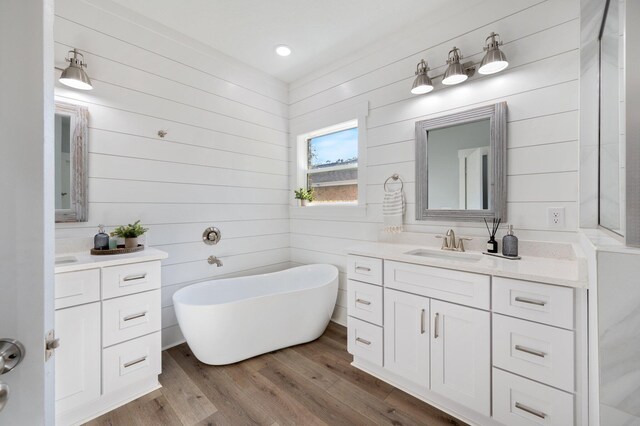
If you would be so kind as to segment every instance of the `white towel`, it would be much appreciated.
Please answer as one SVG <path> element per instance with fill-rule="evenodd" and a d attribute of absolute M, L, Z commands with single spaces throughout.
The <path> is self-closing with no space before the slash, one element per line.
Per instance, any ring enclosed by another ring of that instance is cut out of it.
<path fill-rule="evenodd" d="M 402 190 L 396 190 L 394 191 L 385 191 L 383 203 L 384 231 L 390 233 L 399 233 L 403 231 L 403 219 L 405 208 L 405 202 Z"/>

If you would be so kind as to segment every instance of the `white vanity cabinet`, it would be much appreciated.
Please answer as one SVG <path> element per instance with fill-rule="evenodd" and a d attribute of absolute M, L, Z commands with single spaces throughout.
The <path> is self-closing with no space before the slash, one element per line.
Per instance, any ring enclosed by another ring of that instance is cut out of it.
<path fill-rule="evenodd" d="M 55 391 L 56 425 L 66 425 L 79 424 L 154 390 L 159 386 L 157 378 L 161 371 L 161 340 L 160 259 L 165 258 L 167 254 L 153 249 L 147 249 L 139 254 L 116 256 L 75 256 L 79 259 L 74 266 L 57 267 L 55 281 L 55 332 L 61 343 L 54 356 L 56 369 Z"/>
<path fill-rule="evenodd" d="M 425 389 L 429 389 L 430 357 L 430 340 L 429 325 L 430 311 L 429 298 L 389 289 L 384 289 L 384 365 L 386 369 L 404 378 L 413 382 L 418 386 Z"/>
<path fill-rule="evenodd" d="M 392 260 L 360 255 L 348 255 L 348 350 L 354 357 L 353 365 L 471 424 L 490 425 L 581 425 L 586 424 L 585 402 L 586 364 L 577 351 L 579 345 L 586 354 L 586 332 L 579 312 L 585 313 L 573 288 L 468 271 L 400 261 L 397 256 Z"/>

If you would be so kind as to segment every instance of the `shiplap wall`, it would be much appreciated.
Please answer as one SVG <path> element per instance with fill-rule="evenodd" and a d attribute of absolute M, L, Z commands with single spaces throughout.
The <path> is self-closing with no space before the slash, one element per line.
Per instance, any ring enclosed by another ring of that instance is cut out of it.
<path fill-rule="evenodd" d="M 360 102 L 369 101 L 367 156 L 367 205 L 365 218 L 315 213 L 310 208 L 293 211 L 291 222 L 291 259 L 294 264 L 325 262 L 337 265 L 341 272 L 340 292 L 334 319 L 344 323 L 346 302 L 345 247 L 364 241 L 377 240 L 382 221 L 383 182 L 393 173 L 400 173 L 407 198 L 407 230 L 414 232 L 437 233 L 454 226 L 459 234 L 486 237 L 484 224 L 441 222 L 417 222 L 414 215 L 415 199 L 414 122 L 500 101 L 508 102 L 508 218 L 522 238 L 571 239 L 578 226 L 579 110 L 579 4 L 577 0 L 487 0 L 473 6 L 449 19 L 437 21 L 436 14 L 417 30 L 409 30 L 402 41 L 366 48 L 366 54 L 337 63 L 291 84 L 289 90 L 290 114 L 290 150 L 295 151 L 296 128 L 307 127 L 316 120 L 320 123 L 330 111 Z M 484 41 L 491 31 L 499 33 L 505 43 L 503 48 L 511 64 L 504 73 L 486 77 L 476 76 L 460 86 L 444 88 L 437 82 L 436 90 L 428 95 L 416 96 L 409 93 L 417 63 L 422 57 L 428 61 L 434 75 L 442 73 L 448 52 L 454 45 L 461 49 L 467 60 L 481 60 Z M 547 225 L 547 207 L 564 207 L 566 212 L 566 229 L 550 230 Z"/>
<path fill-rule="evenodd" d="M 138 16 L 114 15 L 81 0 L 57 0 L 55 12 L 55 63 L 63 68 L 66 52 L 75 46 L 84 53 L 94 90 L 90 92 L 71 90 L 57 84 L 56 99 L 88 106 L 90 112 L 89 159 L 89 222 L 76 224 L 59 224 L 56 228 L 56 238 L 93 236 L 99 223 L 112 227 L 139 219 L 150 228 L 148 243 L 170 254 L 162 266 L 163 346 L 169 346 L 182 340 L 170 298 L 176 290 L 190 283 L 214 277 L 260 273 L 289 267 L 287 116 L 287 85 L 160 28 Z M 221 228 L 223 239 L 217 246 L 206 246 L 201 240 L 202 231 L 209 226 Z M 209 265 L 205 259 L 212 254 L 221 258 L 225 265 L 220 268 Z M 169 132 L 163 140 L 156 135 L 161 128 Z"/>

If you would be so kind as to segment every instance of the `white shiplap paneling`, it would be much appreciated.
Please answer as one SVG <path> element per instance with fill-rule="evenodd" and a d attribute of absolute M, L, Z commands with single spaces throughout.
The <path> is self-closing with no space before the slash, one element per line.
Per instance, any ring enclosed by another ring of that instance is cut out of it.
<path fill-rule="evenodd" d="M 89 166 L 89 222 L 57 225 L 57 238 L 92 236 L 100 222 L 110 227 L 140 219 L 150 228 L 147 242 L 170 254 L 163 264 L 163 347 L 171 346 L 183 340 L 176 322 L 171 297 L 176 290 L 190 283 L 215 278 L 268 272 L 289 267 L 288 170 L 287 130 L 288 122 L 287 90 L 283 83 L 221 56 L 185 44 L 146 28 L 143 23 L 124 19 L 79 0 L 58 0 L 56 4 L 55 35 L 55 62 L 63 67 L 65 53 L 73 46 L 83 51 L 94 86 L 92 92 L 80 92 L 57 85 L 55 94 L 59 100 L 87 105 L 90 111 Z M 205 246 L 200 239 L 202 231 L 213 224 L 221 229 L 224 239 L 216 246 Z M 212 254 L 221 257 L 225 265 L 218 269 L 205 260 Z M 156 135 L 161 128 L 169 133 L 162 139 Z"/>
<path fill-rule="evenodd" d="M 489 0 L 451 19 L 428 23 L 396 46 L 381 46 L 379 50 L 339 66 L 327 68 L 290 85 L 290 129 L 294 130 L 302 120 L 309 122 L 346 103 L 369 101 L 367 153 L 367 208 L 365 217 L 312 217 L 310 212 L 297 212 L 291 220 L 291 261 L 299 264 L 323 262 L 335 264 L 345 274 L 345 248 L 360 241 L 375 240 L 382 221 L 383 181 L 393 173 L 399 173 L 404 180 L 407 203 L 406 227 L 413 232 L 438 232 L 455 225 L 462 234 L 485 236 L 484 224 L 416 221 L 413 215 L 415 197 L 414 125 L 416 121 L 502 101 L 508 102 L 508 219 L 521 234 L 529 237 L 556 234 L 558 239 L 569 238 L 578 225 L 578 200 L 579 4 L 577 0 L 519 1 Z M 480 61 L 482 54 L 480 49 L 485 37 L 492 31 L 499 32 L 505 42 L 504 48 L 511 66 L 501 74 L 485 77 L 476 76 L 460 86 L 445 88 L 437 82 L 435 91 L 422 97 L 409 94 L 416 63 L 423 57 L 430 63 L 432 76 L 443 72 L 447 52 L 454 45 L 461 48 L 466 60 Z M 546 211 L 548 207 L 565 207 L 567 229 L 552 232 L 547 226 Z M 345 303 L 340 296 L 334 316 L 339 323 L 345 320 Z M 296 134 L 290 136 L 290 147 L 293 151 Z"/>

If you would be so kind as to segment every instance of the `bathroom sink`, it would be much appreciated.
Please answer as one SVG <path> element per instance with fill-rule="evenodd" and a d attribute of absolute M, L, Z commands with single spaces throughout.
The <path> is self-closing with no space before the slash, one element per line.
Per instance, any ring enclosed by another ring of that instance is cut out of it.
<path fill-rule="evenodd" d="M 72 263 L 77 262 L 77 258 L 74 256 L 60 256 L 55 258 L 55 265 L 59 265 Z"/>
<path fill-rule="evenodd" d="M 416 249 L 404 253 L 404 254 L 429 258 L 448 260 L 460 261 L 465 262 L 477 262 L 483 259 L 481 255 L 463 252 L 446 251 L 438 250 L 420 249 Z"/>

